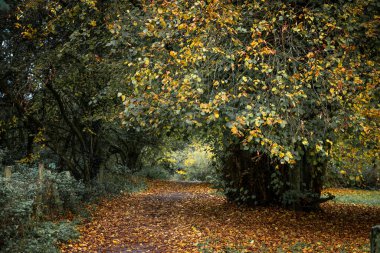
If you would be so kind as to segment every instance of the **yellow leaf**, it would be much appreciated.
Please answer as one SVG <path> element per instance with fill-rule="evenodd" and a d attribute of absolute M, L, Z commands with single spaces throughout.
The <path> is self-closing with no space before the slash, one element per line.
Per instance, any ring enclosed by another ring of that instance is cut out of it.
<path fill-rule="evenodd" d="M 259 44 L 257 41 L 252 41 L 250 45 L 254 48 Z"/>
<path fill-rule="evenodd" d="M 219 116 L 220 116 L 218 111 L 216 110 L 215 109 L 214 114 L 215 118 L 219 118 Z"/>
<path fill-rule="evenodd" d="M 306 58 L 313 58 L 314 57 L 314 53 L 313 52 L 309 52 L 306 56 L 308 57 Z"/>
<path fill-rule="evenodd" d="M 233 126 L 231 129 L 232 134 L 235 135 L 239 135 L 239 131 L 236 126 Z"/>
<path fill-rule="evenodd" d="M 169 55 L 170 53 L 170 56 L 174 57 L 178 54 L 176 52 L 172 51 L 170 51 Z"/>
<path fill-rule="evenodd" d="M 179 25 L 178 28 L 179 30 L 184 29 L 186 29 L 187 25 L 184 23 L 183 23 Z"/>

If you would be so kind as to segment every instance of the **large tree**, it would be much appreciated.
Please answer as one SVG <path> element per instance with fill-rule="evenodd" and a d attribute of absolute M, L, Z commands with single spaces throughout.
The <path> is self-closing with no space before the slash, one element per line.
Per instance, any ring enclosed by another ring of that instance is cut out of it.
<path fill-rule="evenodd" d="M 134 47 L 136 57 L 125 62 L 128 69 L 127 84 L 133 92 L 124 94 L 124 124 L 130 127 L 169 131 L 173 128 L 197 129 L 213 129 L 222 136 L 224 166 L 223 172 L 227 197 L 231 200 L 259 204 L 276 203 L 314 209 L 322 201 L 320 197 L 325 169 L 338 129 L 347 129 L 350 124 L 349 115 L 354 113 L 356 99 L 366 87 L 376 86 L 378 69 L 378 32 L 377 3 L 371 0 L 346 2 L 336 1 L 313 1 L 306 3 L 299 1 L 180 1 L 147 2 L 143 7 L 147 18 L 132 23 L 140 29 L 141 43 Z M 121 20 L 120 27 L 126 27 Z"/>
<path fill-rule="evenodd" d="M 7 31 L 1 44 L 2 62 L 0 90 L 2 106 L 8 110 L 1 112 L 2 146 L 8 148 L 10 161 L 17 160 L 24 162 L 33 162 L 38 159 L 47 158 L 49 153 L 58 159 L 60 167 L 70 170 L 76 177 L 88 181 L 96 177 L 100 170 L 105 168 L 111 157 L 131 168 L 135 167 L 141 149 L 154 138 L 127 128 L 122 129 L 118 119 L 120 108 L 120 100 L 117 96 L 119 89 L 126 90 L 122 85 L 125 70 L 123 66 L 124 59 L 129 57 L 128 41 L 133 39 L 133 34 L 123 34 L 125 40 L 123 45 L 114 44 L 110 27 L 119 18 L 116 12 L 138 12 L 138 8 L 128 1 L 109 3 L 105 1 L 57 1 L 21 1 L 7 15 L 1 31 Z"/>

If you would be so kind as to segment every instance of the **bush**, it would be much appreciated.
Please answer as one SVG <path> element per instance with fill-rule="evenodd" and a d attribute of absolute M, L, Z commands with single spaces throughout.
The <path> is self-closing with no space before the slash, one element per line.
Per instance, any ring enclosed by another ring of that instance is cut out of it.
<path fill-rule="evenodd" d="M 345 187 L 349 188 L 351 187 L 367 189 L 380 189 L 380 169 L 372 164 L 365 162 L 358 158 L 351 160 L 347 160 L 349 159 L 339 161 L 332 159 L 329 163 L 328 168 L 325 179 L 325 187 Z"/>
<path fill-rule="evenodd" d="M 79 234 L 75 229 L 74 224 L 69 222 L 63 222 L 55 224 L 51 222 L 44 222 L 42 223 L 36 223 L 28 233 L 22 238 L 13 238 L 7 242 L 7 244 L 2 248 L 3 252 L 21 252 L 38 253 L 42 252 L 47 253 L 52 253 L 59 252 L 56 244 L 66 242 L 72 239 L 78 238 Z"/>
<path fill-rule="evenodd" d="M 56 224 L 45 221 L 55 219 L 63 214 L 72 213 L 78 213 L 82 211 L 83 201 L 93 201 L 100 197 L 110 196 L 124 192 L 134 192 L 142 189 L 145 185 L 125 167 L 115 167 L 105 173 L 102 182 L 95 180 L 85 185 L 82 181 L 75 180 L 68 172 L 56 172 L 54 164 L 49 165 L 50 170 L 45 170 L 43 181 L 39 183 L 38 176 L 38 170 L 36 167 L 30 168 L 23 166 L 18 166 L 13 169 L 11 178 L 0 177 L 0 221 L 0 252 L 57 252 L 56 245 L 58 242 L 65 241 L 77 235 L 72 224 L 68 223 L 62 223 Z M 162 171 L 158 171 L 153 170 L 144 170 L 139 173 L 147 178 L 153 178 L 168 179 L 168 174 Z"/>
<path fill-rule="evenodd" d="M 47 173 L 45 176 L 42 191 L 44 195 L 43 199 L 44 201 L 45 211 L 51 213 L 55 213 L 52 211 L 59 209 L 66 212 L 68 211 L 76 213 L 78 212 L 85 193 L 85 185 L 80 181 L 76 180 L 67 172 L 62 172 L 60 173 Z"/>
<path fill-rule="evenodd" d="M 213 148 L 209 145 L 205 143 L 198 141 L 192 141 L 190 144 L 186 145 L 184 149 L 171 152 L 167 153 L 167 155 L 164 161 L 172 163 L 171 164 L 170 168 L 174 168 L 175 172 L 172 179 L 178 180 L 199 181 L 205 181 L 210 182 L 215 179 L 217 171 L 218 162 L 214 153 Z"/>
<path fill-rule="evenodd" d="M 0 213 L 0 247 L 0 252 L 5 247 L 13 249 L 15 247 L 29 247 L 28 243 L 35 244 L 38 237 L 31 236 L 36 234 L 40 225 L 39 221 L 43 219 L 52 219 L 65 212 L 76 212 L 81 201 L 84 190 L 84 184 L 76 180 L 68 174 L 64 172 L 60 173 L 47 171 L 42 182 L 38 182 L 38 168 L 15 167 L 15 169 L 10 179 L 0 176 Z M 30 250 L 20 251 L 14 250 L 11 252 L 52 252 L 50 251 L 28 251 Z M 64 235 L 60 232 L 55 234 Z M 15 243 L 18 241 L 23 243 Z"/>
<path fill-rule="evenodd" d="M 6 241 L 13 237 L 21 237 L 29 228 L 33 211 L 36 193 L 37 185 L 30 184 L 26 181 L 13 179 L 10 180 L 0 177 L 0 206 L 2 207 L 0 210 L 0 220 L 3 220 L 0 224 L 0 249 Z"/>
<path fill-rule="evenodd" d="M 149 179 L 153 179 L 166 180 L 170 178 L 170 175 L 168 171 L 163 168 L 159 166 L 155 166 L 157 167 L 148 167 L 144 168 L 136 173 L 134 174 L 139 177 L 143 177 Z"/>
<path fill-rule="evenodd" d="M 143 181 L 138 179 L 135 175 L 128 174 L 123 172 L 123 173 L 112 170 L 104 174 L 102 182 L 97 179 L 95 179 L 91 182 L 87 184 L 84 195 L 84 199 L 87 201 L 93 201 L 101 197 L 108 197 L 116 195 L 125 192 L 129 192 L 127 193 L 139 191 L 145 188 L 145 185 Z"/>

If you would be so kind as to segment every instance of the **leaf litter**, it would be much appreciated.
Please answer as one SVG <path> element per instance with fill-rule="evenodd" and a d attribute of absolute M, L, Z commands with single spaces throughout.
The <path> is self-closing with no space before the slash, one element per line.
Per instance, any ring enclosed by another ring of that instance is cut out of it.
<path fill-rule="evenodd" d="M 341 204 L 332 202 L 323 204 L 321 212 L 296 212 L 275 207 L 257 207 L 253 208 L 243 207 L 230 203 L 207 184 L 160 181 L 151 181 L 147 191 L 133 194 L 124 194 L 114 198 L 102 200 L 92 212 L 92 220 L 78 227 L 81 234 L 79 240 L 60 245 L 62 252 L 163 252 L 167 253 L 188 252 L 219 252 L 225 252 L 229 249 L 238 248 L 242 252 L 369 252 L 369 236 L 371 227 L 380 223 L 380 206 L 374 206 Z"/>

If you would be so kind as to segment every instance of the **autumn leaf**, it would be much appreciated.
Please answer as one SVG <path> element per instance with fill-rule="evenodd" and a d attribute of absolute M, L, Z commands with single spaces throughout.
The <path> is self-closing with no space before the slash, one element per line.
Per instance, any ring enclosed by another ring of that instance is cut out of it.
<path fill-rule="evenodd" d="M 288 210 L 283 210 L 273 207 L 242 208 L 229 203 L 206 183 L 187 183 L 156 181 L 150 181 L 149 190 L 131 195 L 123 195 L 101 201 L 92 212 L 93 218 L 87 223 L 80 226 L 81 236 L 79 240 L 60 245 L 62 252 L 90 252 L 102 249 L 109 251 L 119 251 L 186 252 L 199 252 L 199 246 L 214 252 L 223 252 L 227 248 L 246 249 L 241 252 L 259 252 L 263 250 L 263 245 L 267 245 L 266 250 L 276 252 L 278 248 L 287 252 L 302 244 L 304 252 L 337 252 L 343 247 L 351 252 L 363 252 L 363 249 L 368 249 L 369 241 L 368 230 L 379 221 L 380 213 L 380 207 L 360 205 L 329 203 L 322 206 L 323 212 L 311 212 L 300 213 Z M 365 194 L 365 191 L 342 189 L 326 189 L 335 195 L 360 194 Z"/>

